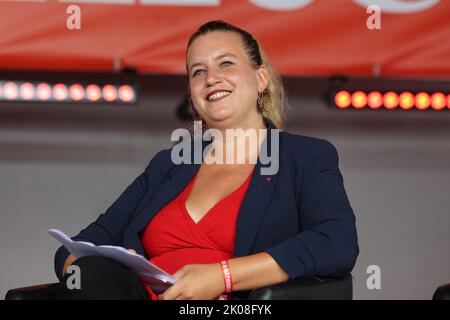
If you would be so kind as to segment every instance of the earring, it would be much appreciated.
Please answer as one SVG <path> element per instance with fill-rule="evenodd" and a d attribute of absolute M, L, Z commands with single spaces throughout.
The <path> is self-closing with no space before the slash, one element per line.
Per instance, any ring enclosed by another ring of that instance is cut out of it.
<path fill-rule="evenodd" d="M 257 104 L 257 108 L 259 113 L 263 113 L 264 111 L 264 103 L 263 94 L 262 92 L 258 94 Z"/>

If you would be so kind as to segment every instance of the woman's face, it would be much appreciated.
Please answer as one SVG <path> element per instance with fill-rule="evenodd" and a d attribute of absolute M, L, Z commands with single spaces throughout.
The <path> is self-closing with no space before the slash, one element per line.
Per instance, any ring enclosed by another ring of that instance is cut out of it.
<path fill-rule="evenodd" d="M 191 45 L 187 54 L 187 67 L 191 97 L 194 107 L 201 118 L 209 128 L 223 129 L 228 128 L 246 128 L 253 127 L 261 122 L 261 116 L 257 111 L 256 104 L 258 93 L 263 91 L 266 87 L 268 82 L 268 75 L 266 70 L 263 66 L 258 69 L 254 68 L 250 61 L 239 34 L 234 32 L 214 31 L 198 37 Z"/>

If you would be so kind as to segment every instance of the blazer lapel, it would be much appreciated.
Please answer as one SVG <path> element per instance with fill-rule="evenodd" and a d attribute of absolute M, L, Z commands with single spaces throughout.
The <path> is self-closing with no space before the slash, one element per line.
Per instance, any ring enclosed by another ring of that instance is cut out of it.
<path fill-rule="evenodd" d="M 194 176 L 198 170 L 200 165 L 196 164 L 182 164 L 173 168 L 169 175 L 157 192 L 151 201 L 150 201 L 140 209 L 134 227 L 135 232 L 140 232 L 154 216 L 162 208 L 180 193 Z"/>
<path fill-rule="evenodd" d="M 258 157 L 258 161 L 255 167 L 253 176 L 245 196 L 241 205 L 237 220 L 234 254 L 237 257 L 248 255 L 250 252 L 258 230 L 270 201 L 277 181 L 277 174 L 273 175 L 261 175 L 261 169 L 263 166 L 260 161 L 260 157 Z M 266 138 L 263 143 L 263 147 L 270 151 L 272 142 L 271 139 L 271 130 L 277 128 L 266 118 L 266 124 L 268 128 Z"/>

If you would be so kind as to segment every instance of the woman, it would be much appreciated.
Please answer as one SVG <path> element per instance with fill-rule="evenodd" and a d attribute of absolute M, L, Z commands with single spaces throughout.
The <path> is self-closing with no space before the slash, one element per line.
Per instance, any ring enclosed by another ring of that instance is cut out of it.
<path fill-rule="evenodd" d="M 250 148 L 247 143 L 244 150 L 238 150 L 239 143 L 249 138 L 239 134 L 233 141 L 213 139 L 202 164 L 173 164 L 170 150 L 163 150 L 154 157 L 144 172 L 134 181 L 108 210 L 73 239 L 93 242 L 98 245 L 105 244 L 118 245 L 135 250 L 173 275 L 178 281 L 159 296 L 146 287 L 147 292 L 152 299 L 216 299 L 225 293 L 245 297 L 249 290 L 282 282 L 292 278 L 319 276 L 344 276 L 352 270 L 358 254 L 357 238 L 354 215 L 347 198 L 338 164 L 338 155 L 333 145 L 325 140 L 281 132 L 277 141 L 271 133 L 283 127 L 283 93 L 281 83 L 256 40 L 248 32 L 221 21 L 212 21 L 202 26 L 190 38 L 187 49 L 186 64 L 189 81 L 189 97 L 194 119 L 201 120 L 206 128 L 217 130 L 225 135 L 226 129 L 242 129 L 257 132 L 258 149 Z M 100 265 L 88 258 L 75 261 L 64 248 L 59 248 L 55 258 L 55 269 L 60 279 L 69 264 L 74 263 L 88 270 L 81 275 L 93 273 L 92 292 L 83 297 L 98 297 L 107 292 L 125 290 L 114 288 L 101 288 L 117 282 L 110 279 L 129 279 L 134 291 L 140 285 L 124 267 Z M 279 168 L 273 175 L 261 175 L 261 150 L 271 149 L 274 144 L 279 155 Z M 245 161 L 220 164 L 210 160 L 218 154 L 228 155 L 234 152 L 245 151 Z M 107 269 L 121 269 L 120 275 L 108 275 Z M 63 288 L 62 297 L 74 295 Z M 146 297 L 141 291 L 131 298 Z M 113 297 L 128 297 L 122 292 Z"/>

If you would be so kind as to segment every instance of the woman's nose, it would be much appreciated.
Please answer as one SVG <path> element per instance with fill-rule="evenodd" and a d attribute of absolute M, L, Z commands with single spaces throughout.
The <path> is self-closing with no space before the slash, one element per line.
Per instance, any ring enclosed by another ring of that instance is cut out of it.
<path fill-rule="evenodd" d="M 217 83 L 221 81 L 221 79 L 220 75 L 217 71 L 213 69 L 209 69 L 207 72 L 206 79 L 206 85 L 209 86 L 215 85 Z"/>

